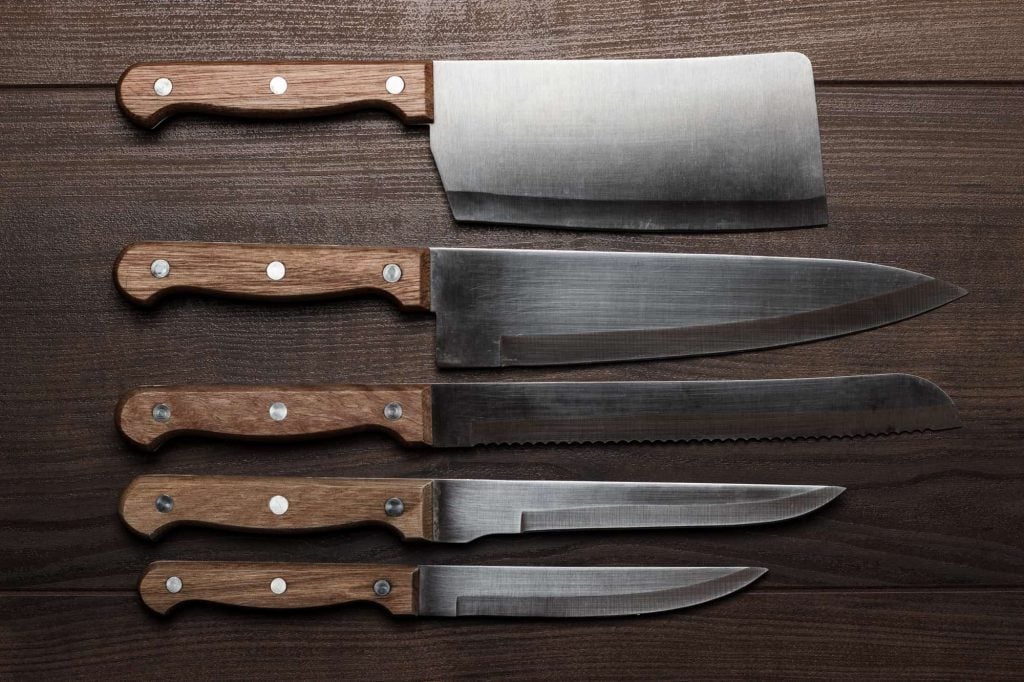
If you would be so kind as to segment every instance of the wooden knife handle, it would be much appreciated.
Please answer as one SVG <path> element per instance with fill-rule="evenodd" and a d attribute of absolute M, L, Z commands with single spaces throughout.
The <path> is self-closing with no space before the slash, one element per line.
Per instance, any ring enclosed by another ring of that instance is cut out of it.
<path fill-rule="evenodd" d="M 433 540 L 433 493 L 431 480 L 401 479 L 371 479 L 163 475 L 145 475 L 137 478 L 125 489 L 120 500 L 120 516 L 131 529 L 152 539 L 171 526 L 193 524 L 235 529 L 277 532 L 292 532 L 334 528 L 359 523 L 378 523 L 390 525 L 407 538 Z"/>
<path fill-rule="evenodd" d="M 418 568 L 414 566 L 351 564 L 253 563 L 240 562 L 158 561 L 149 565 L 139 581 L 139 592 L 145 604 L 158 613 L 165 614 L 176 605 L 188 601 L 203 601 L 257 608 L 304 608 L 331 605 L 355 601 L 370 601 L 381 605 L 395 615 L 415 615 L 418 610 Z"/>
<path fill-rule="evenodd" d="M 197 292 L 258 299 L 307 299 L 366 293 L 380 293 L 392 298 L 403 308 L 427 310 L 430 304 L 429 269 L 429 250 L 418 248 L 361 248 L 353 247 L 183 242 L 145 242 L 128 245 L 118 257 L 114 269 L 116 287 L 131 301 L 148 306 L 163 296 L 176 291 Z"/>
<path fill-rule="evenodd" d="M 393 112 L 406 124 L 429 123 L 433 118 L 432 61 L 418 62 L 282 62 L 278 63 L 228 62 L 175 62 L 135 64 L 123 73 L 117 85 L 117 102 L 124 112 L 135 124 L 152 129 L 172 115 L 184 113 L 205 113 L 253 118 L 278 118 L 318 116 L 359 109 L 384 109 Z"/>
<path fill-rule="evenodd" d="M 350 385 L 297 387 L 249 386 L 172 386 L 144 387 L 130 391 L 123 396 L 116 410 L 117 427 L 127 439 L 146 449 L 154 450 L 173 435 L 194 434 L 255 440 L 295 439 L 330 435 L 359 430 L 378 429 L 390 432 L 407 444 L 432 444 L 431 389 L 429 385 Z"/>

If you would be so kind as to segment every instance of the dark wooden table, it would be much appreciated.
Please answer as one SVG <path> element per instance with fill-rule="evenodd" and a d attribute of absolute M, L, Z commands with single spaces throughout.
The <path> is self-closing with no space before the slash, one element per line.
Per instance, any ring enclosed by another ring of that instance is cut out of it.
<path fill-rule="evenodd" d="M 0 671 L 3 677 L 210 678 L 443 678 L 515 675 L 560 678 L 909 677 L 1015 678 L 1024 674 L 1024 299 L 1024 8 L 1018 0 L 692 3 L 620 1 L 248 2 L 63 1 L 6 3 L 0 11 L 0 343 L 4 383 L 0 407 Z M 116 109 L 112 84 L 129 63 L 152 59 L 682 57 L 778 50 L 803 50 L 815 66 L 831 221 L 829 227 L 762 234 L 638 235 L 455 225 L 429 154 L 427 133 L 375 112 L 292 124 L 181 118 L 155 133 L 134 128 Z M 850 258 L 910 268 L 965 286 L 970 296 L 927 315 L 871 332 L 810 345 L 714 358 L 547 370 L 438 372 L 433 364 L 433 322 L 371 299 L 280 306 L 178 298 L 151 312 L 133 308 L 116 295 L 109 272 L 121 246 L 145 238 L 391 245 L 458 245 L 687 251 Z M 958 431 L 863 439 L 797 442 L 482 448 L 452 453 L 408 450 L 374 434 L 284 447 L 184 440 L 154 456 L 133 451 L 115 433 L 111 414 L 120 392 L 139 384 L 183 382 L 379 382 L 449 380 L 761 378 L 884 372 L 913 372 L 940 383 L 959 405 L 965 426 Z M 120 525 L 115 512 L 119 492 L 136 474 L 197 473 L 822 483 L 848 486 L 846 495 L 822 512 L 794 522 L 746 530 L 567 533 L 484 539 L 467 546 L 404 544 L 382 529 L 360 528 L 302 537 L 259 537 L 197 529 L 176 531 L 157 545 L 138 540 Z M 585 620 L 395 619 L 368 603 L 311 612 L 267 613 L 194 604 L 165 619 L 146 611 L 133 589 L 142 567 L 156 558 L 452 563 L 763 565 L 771 574 L 743 594 L 691 610 L 646 617 Z"/>

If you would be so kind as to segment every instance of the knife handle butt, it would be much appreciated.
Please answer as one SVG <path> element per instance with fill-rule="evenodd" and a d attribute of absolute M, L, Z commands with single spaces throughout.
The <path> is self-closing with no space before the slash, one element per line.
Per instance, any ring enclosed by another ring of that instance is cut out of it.
<path fill-rule="evenodd" d="M 197 113 L 250 118 L 291 118 L 320 116 L 361 109 L 383 109 L 392 112 L 407 124 L 430 123 L 433 118 L 433 62 L 359 62 L 341 63 L 296 61 L 273 63 L 236 62 L 176 62 L 135 64 L 123 73 L 117 85 L 117 103 L 129 119 L 144 128 L 154 128 L 174 114 Z"/>
<path fill-rule="evenodd" d="M 363 293 L 379 293 L 391 298 L 404 309 L 427 310 L 430 304 L 429 250 L 418 248 L 362 248 L 354 247 L 182 242 L 143 242 L 128 245 L 117 258 L 114 269 L 115 285 L 124 296 L 137 304 L 150 305 L 162 297 L 175 292 L 195 292 L 246 298 L 286 300 L 325 298 Z"/>
<path fill-rule="evenodd" d="M 310 608 L 356 601 L 368 601 L 381 605 L 395 615 L 415 615 L 418 610 L 418 568 L 413 566 L 350 564 L 251 563 L 241 562 L 158 561 L 149 565 L 140 579 L 138 587 L 141 598 L 148 607 L 163 615 L 179 604 L 190 601 L 201 601 L 255 608 Z"/>
<path fill-rule="evenodd" d="M 407 539 L 433 540 L 433 486 L 429 479 L 368 479 L 170 475 L 143 475 L 132 481 L 121 496 L 119 510 L 122 520 L 134 531 L 153 540 L 170 527 L 180 525 L 198 525 L 266 532 L 298 532 L 331 529 L 355 524 L 370 523 L 386 524 L 397 530 Z"/>
<path fill-rule="evenodd" d="M 431 389 L 429 385 L 365 386 L 352 385 L 299 387 L 193 386 L 171 386 L 145 387 L 130 391 L 123 396 L 116 409 L 116 426 L 128 440 L 145 449 L 154 450 L 171 437 L 188 434 L 255 440 L 283 440 L 319 437 L 363 430 L 385 430 L 408 444 L 432 444 Z"/>

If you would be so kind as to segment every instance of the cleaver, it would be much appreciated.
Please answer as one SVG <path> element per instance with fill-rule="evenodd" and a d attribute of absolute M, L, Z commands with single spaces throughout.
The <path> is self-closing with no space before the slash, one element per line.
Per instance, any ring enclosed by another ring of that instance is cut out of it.
<path fill-rule="evenodd" d="M 424 61 L 418 62 L 145 63 L 126 69 L 117 86 L 118 103 L 131 120 L 150 129 L 176 113 L 201 113 L 258 118 L 310 117 L 366 108 L 389 110 L 406 123 L 430 125 L 430 146 L 455 219 L 463 221 L 614 230 L 660 231 L 773 229 L 820 225 L 828 222 L 812 67 L 805 55 L 790 52 L 706 58 L 639 60 Z"/>

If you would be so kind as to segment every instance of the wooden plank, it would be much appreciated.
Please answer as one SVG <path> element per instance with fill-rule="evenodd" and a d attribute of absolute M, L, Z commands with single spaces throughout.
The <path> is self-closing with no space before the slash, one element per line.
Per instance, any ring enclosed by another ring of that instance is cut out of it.
<path fill-rule="evenodd" d="M 140 131 L 119 116 L 108 90 L 10 89 L 0 124 L 0 216 L 2 248 L 0 329 L 5 375 L 0 501 L 0 583 L 7 588 L 129 588 L 146 562 L 158 558 L 402 562 L 754 564 L 770 567 L 777 586 L 1022 585 L 1024 549 L 1018 529 L 1022 425 L 1021 348 L 1024 239 L 1018 225 L 1022 204 L 1024 87 L 825 87 L 819 100 L 832 219 L 830 228 L 756 234 L 628 235 L 454 225 L 421 130 L 406 129 L 384 115 L 366 114 L 301 124 L 181 120 L 156 133 Z M 388 303 L 366 299 L 281 306 L 183 297 L 146 312 L 119 298 L 110 275 L 114 257 L 126 242 L 140 239 L 195 239 L 395 245 L 468 245 L 724 252 L 847 258 L 908 267 L 960 284 L 972 292 L 967 298 L 918 318 L 867 333 L 804 346 L 713 358 L 558 369 L 438 372 L 433 365 L 433 321 L 429 315 L 400 313 Z M 864 373 L 903 370 L 936 380 L 958 401 L 966 427 L 960 431 L 863 440 L 737 444 L 491 448 L 449 452 L 409 451 L 375 435 L 281 447 L 184 441 L 155 456 L 134 452 L 116 436 L 112 415 L 119 393 L 139 384 L 195 382 L 409 382 L 477 380 L 751 378 Z M 384 530 L 365 528 L 297 538 L 255 537 L 204 530 L 180 531 L 158 546 L 139 541 L 116 522 L 117 493 L 138 473 L 190 473 L 821 483 L 847 485 L 848 495 L 816 516 L 777 526 L 735 531 L 552 534 L 486 539 L 468 546 L 402 545 Z"/>
<path fill-rule="evenodd" d="M 746 592 L 690 610 L 635 618 L 568 620 L 458 618 L 454 619 L 396 619 L 374 605 L 364 604 L 302 612 L 258 612 L 199 604 L 162 619 L 146 610 L 133 595 L 72 596 L 62 595 L 2 596 L 0 602 L 0 675 L 18 679 L 59 677 L 237 679 L 472 679 L 506 677 L 534 679 L 752 679 L 958 679 L 1018 679 L 1024 663 L 1024 631 L 1020 626 L 1024 595 L 1020 590 L 839 591 L 777 591 L 759 584 Z"/>
<path fill-rule="evenodd" d="M 268 59 L 663 58 L 794 50 L 805 52 L 814 62 L 818 78 L 828 80 L 1019 80 L 1024 78 L 1024 59 L 1020 38 L 1024 23 L 1024 8 L 1014 0 L 899 2 L 891 0 L 862 0 L 840 3 L 776 0 L 729 3 L 640 2 L 619 0 L 597 3 L 578 0 L 523 3 L 512 0 L 479 3 L 472 0 L 427 0 L 415 3 L 270 1 L 209 3 L 198 0 L 86 2 L 60 1 L 43 3 L 8 3 L 3 12 L 4 40 L 0 45 L 1 84 L 113 84 L 123 69 L 133 62 L 151 60 Z"/>

